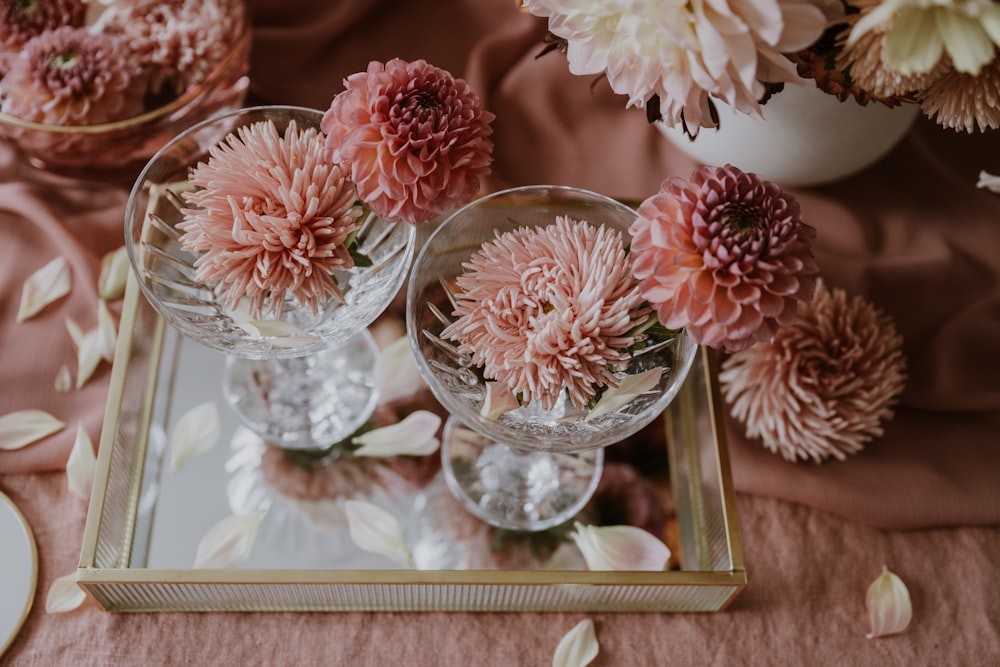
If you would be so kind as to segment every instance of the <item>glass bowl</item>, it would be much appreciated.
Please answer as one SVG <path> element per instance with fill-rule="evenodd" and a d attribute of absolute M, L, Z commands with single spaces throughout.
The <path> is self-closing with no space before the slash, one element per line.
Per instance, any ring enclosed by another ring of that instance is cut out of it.
<path fill-rule="evenodd" d="M 39 169 L 59 175 L 90 180 L 113 178 L 134 179 L 136 173 L 160 148 L 185 129 L 216 114 L 241 107 L 244 103 L 249 84 L 249 65 L 251 41 L 251 29 L 248 21 L 244 20 L 241 32 L 224 59 L 205 79 L 190 87 L 175 99 L 136 116 L 111 122 L 81 126 L 55 125 L 30 121 L 5 113 L 0 113 L 0 137 L 11 145 L 25 162 Z"/>

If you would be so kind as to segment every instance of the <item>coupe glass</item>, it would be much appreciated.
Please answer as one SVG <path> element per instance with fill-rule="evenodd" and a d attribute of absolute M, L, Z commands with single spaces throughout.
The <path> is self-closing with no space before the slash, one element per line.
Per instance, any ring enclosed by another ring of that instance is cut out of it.
<path fill-rule="evenodd" d="M 574 407 L 565 391 L 553 410 L 529 403 L 491 420 L 481 414 L 486 395 L 484 372 L 452 341 L 442 339 L 441 333 L 454 317 L 454 279 L 464 271 L 463 264 L 498 233 L 524 227 L 544 227 L 554 223 L 558 215 L 617 230 L 628 240 L 628 229 L 636 217 L 635 211 L 618 201 L 586 190 L 555 186 L 527 186 L 503 191 L 478 199 L 455 212 L 432 234 L 413 264 L 407 295 L 407 331 L 420 370 L 435 395 L 452 416 L 447 422 L 442 443 L 443 469 L 449 488 L 469 511 L 496 527 L 525 531 L 545 530 L 569 520 L 584 506 L 596 489 L 603 465 L 603 448 L 634 434 L 660 415 L 678 391 L 693 362 L 697 345 L 683 333 L 648 338 L 632 355 L 627 369 L 618 375 L 618 380 L 658 367 L 664 369 L 656 386 L 606 414 L 588 419 L 588 412 Z"/>
<path fill-rule="evenodd" d="M 289 450 L 300 450 L 298 460 L 311 460 L 320 466 L 326 453 L 366 423 L 378 401 L 373 372 L 378 348 L 367 328 L 400 290 L 413 254 L 414 227 L 404 222 L 388 221 L 367 212 L 357 233 L 358 251 L 371 259 L 371 265 L 336 272 L 334 277 L 344 297 L 342 304 L 332 297 L 316 311 L 288 296 L 280 310 L 280 320 L 250 321 L 249 315 L 228 309 L 213 287 L 196 279 L 196 253 L 183 249 L 177 224 L 183 220 L 189 172 L 200 162 L 207 161 L 209 150 L 240 127 L 271 120 L 281 135 L 293 121 L 299 129 L 319 128 L 324 112 L 289 106 L 266 106 L 241 109 L 215 116 L 179 134 L 152 157 L 135 182 L 126 209 L 126 243 L 129 257 L 143 292 L 162 317 L 185 336 L 227 355 L 222 392 L 244 426 L 265 442 Z M 234 441 L 234 447 L 251 440 L 244 435 Z M 242 488 L 239 497 L 260 496 Z M 257 506 L 268 504 L 264 493 Z"/>

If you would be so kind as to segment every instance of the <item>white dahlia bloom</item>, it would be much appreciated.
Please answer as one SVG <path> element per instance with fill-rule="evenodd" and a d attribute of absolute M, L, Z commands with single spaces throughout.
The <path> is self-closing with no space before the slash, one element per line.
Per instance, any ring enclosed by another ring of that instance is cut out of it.
<path fill-rule="evenodd" d="M 884 0 L 862 15 L 848 37 L 848 46 L 853 45 L 865 34 L 873 30 L 885 32 L 882 59 L 886 66 L 904 75 L 924 73 L 933 69 L 946 52 L 956 70 L 976 76 L 984 66 L 994 59 L 996 46 L 1000 45 L 1000 3 L 990 0 Z"/>
<path fill-rule="evenodd" d="M 807 0 L 524 0 L 523 5 L 533 14 L 547 18 L 550 32 L 568 42 L 567 54 L 571 73 L 583 75 L 605 73 L 614 92 L 628 96 L 628 106 L 644 107 L 653 94 L 658 95 L 664 122 L 674 126 L 682 121 L 694 132 L 699 126 L 714 127 L 709 111 L 709 97 L 718 98 L 741 112 L 760 117 L 759 99 L 764 95 L 763 83 L 801 82 L 793 64 L 780 54 L 794 52 L 810 46 L 822 34 L 827 22 L 820 8 Z"/>

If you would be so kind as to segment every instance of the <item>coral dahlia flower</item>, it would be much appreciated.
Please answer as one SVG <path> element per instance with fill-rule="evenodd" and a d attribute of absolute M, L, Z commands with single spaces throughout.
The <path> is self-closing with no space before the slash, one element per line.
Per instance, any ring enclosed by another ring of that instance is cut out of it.
<path fill-rule="evenodd" d="M 240 128 L 211 150 L 208 161 L 197 164 L 189 179 L 198 189 L 184 196 L 193 207 L 184 210 L 182 243 L 185 249 L 202 253 L 196 261 L 198 281 L 216 285 L 221 299 L 234 310 L 244 296 L 248 298 L 252 317 L 258 319 L 262 310 L 280 318 L 287 296 L 316 312 L 330 298 L 343 299 L 332 272 L 355 266 L 345 244 L 349 235 L 359 227 L 360 208 L 355 206 L 356 194 L 339 167 L 324 159 L 324 136 L 315 128 L 299 129 L 293 120 L 282 136 L 272 121 L 264 121 Z"/>
<path fill-rule="evenodd" d="M 329 158 L 340 164 L 355 184 L 360 198 L 375 213 L 387 220 L 404 220 L 414 225 L 428 221 L 445 210 L 466 203 L 479 191 L 479 178 L 489 173 L 492 148 L 490 123 L 495 116 L 483 108 L 480 100 L 464 81 L 422 60 L 411 62 L 395 59 L 384 63 L 372 61 L 366 71 L 350 75 L 345 81 L 345 90 L 336 95 L 322 122 Z"/>
<path fill-rule="evenodd" d="M 811 250 L 816 231 L 801 221 L 798 202 L 773 183 L 730 166 L 698 168 L 689 179 L 670 178 L 662 183 L 660 191 L 643 202 L 630 231 L 633 236 L 630 258 L 635 276 L 641 281 L 641 294 L 657 311 L 660 322 L 668 328 L 683 328 L 698 343 L 731 351 L 743 349 L 757 341 L 770 339 L 780 327 L 795 322 L 798 301 L 811 299 L 818 271 Z"/>
<path fill-rule="evenodd" d="M 647 320 L 650 312 L 639 292 L 638 284 L 629 271 L 622 235 L 616 230 L 558 216 L 553 224 L 542 227 L 524 227 L 498 234 L 494 241 L 486 243 L 463 265 L 466 271 L 457 278 L 457 319 L 442 332 L 443 337 L 460 342 L 460 348 L 482 366 L 485 377 L 505 384 L 513 394 L 521 394 L 522 403 L 539 402 L 545 410 L 553 408 L 566 388 L 572 404 L 582 409 L 594 396 L 597 388 L 619 385 L 613 373 L 625 369 L 629 360 L 628 348 L 637 341 L 629 332 Z"/>

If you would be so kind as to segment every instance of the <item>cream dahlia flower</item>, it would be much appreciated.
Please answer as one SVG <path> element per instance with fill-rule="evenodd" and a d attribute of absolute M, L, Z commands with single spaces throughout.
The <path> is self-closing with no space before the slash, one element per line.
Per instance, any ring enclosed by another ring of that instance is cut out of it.
<path fill-rule="evenodd" d="M 800 304 L 798 321 L 777 333 L 772 340 L 734 354 L 724 361 L 719 383 L 733 416 L 745 425 L 747 437 L 759 438 L 765 447 L 790 461 L 813 459 L 817 464 L 830 457 L 840 460 L 863 449 L 865 444 L 883 433 L 882 422 L 893 418 L 894 406 L 906 383 L 905 360 L 901 350 L 902 341 L 891 318 L 859 295 L 849 299 L 843 289 L 829 289 L 820 281 L 813 301 Z"/>
<path fill-rule="evenodd" d="M 694 133 L 699 126 L 714 127 L 709 98 L 716 98 L 746 114 L 761 117 L 759 101 L 764 95 L 764 83 L 801 82 L 793 64 L 780 54 L 805 49 L 821 36 L 827 22 L 821 9 L 806 0 L 695 0 L 525 0 L 523 6 L 537 16 L 547 17 L 550 32 L 566 41 L 570 72 L 584 75 L 605 73 L 614 92 L 628 96 L 627 106 L 644 107 L 653 95 L 659 97 L 659 109 L 665 123 L 672 125 L 683 124 Z"/>
<path fill-rule="evenodd" d="M 991 0 L 884 0 L 862 16 L 851 31 L 847 43 L 849 47 L 870 31 L 881 30 L 886 32 L 882 56 L 886 65 L 904 75 L 927 72 L 934 68 L 946 53 L 955 69 L 964 73 L 975 75 L 994 58 L 996 46 L 1000 44 L 1000 4 Z"/>

